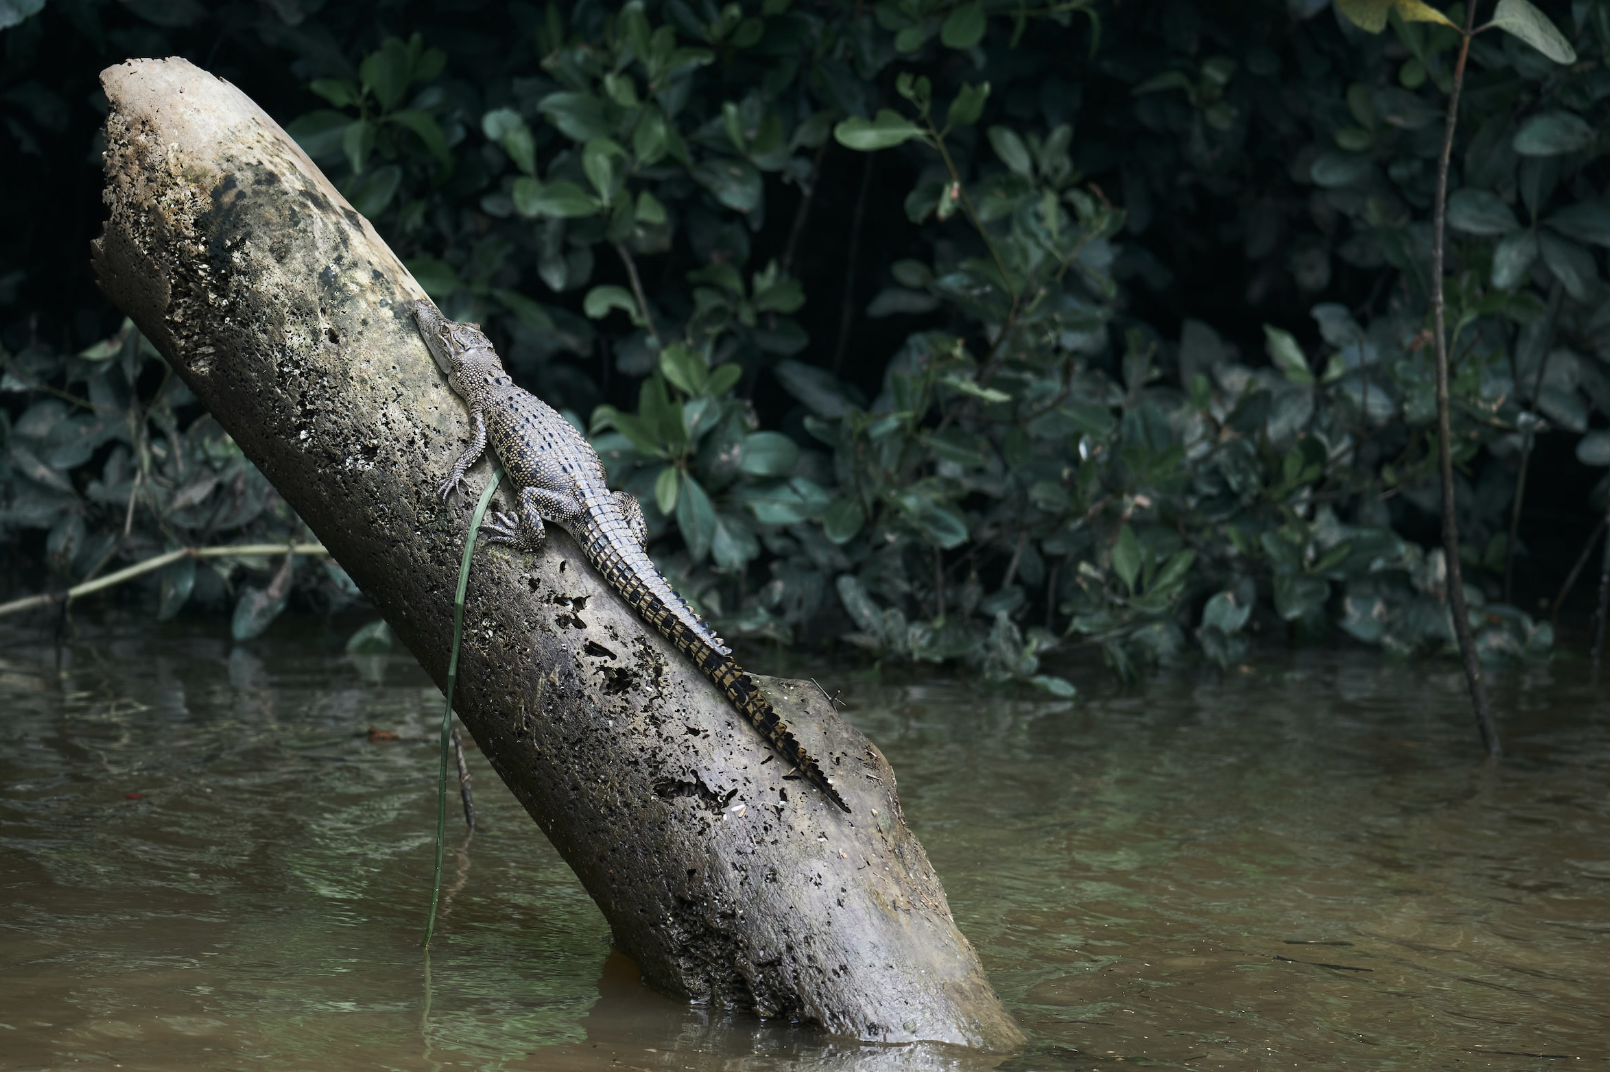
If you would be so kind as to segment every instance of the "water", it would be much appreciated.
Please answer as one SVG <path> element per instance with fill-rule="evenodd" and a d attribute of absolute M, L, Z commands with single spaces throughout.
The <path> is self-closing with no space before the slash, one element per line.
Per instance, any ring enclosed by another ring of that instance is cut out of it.
<path fill-rule="evenodd" d="M 1091 675 L 1077 704 L 930 675 L 879 682 L 850 667 L 811 669 L 894 763 L 906 812 L 945 883 L 958 920 L 1032 1042 L 1022 1055 L 989 1058 L 941 1049 L 880 1050 L 663 998 L 641 987 L 588 897 L 478 756 L 472 757 L 481 827 L 469 843 L 454 829 L 443 918 L 428 966 L 418 948 L 430 878 L 439 694 L 404 656 L 358 664 L 340 653 L 339 637 L 295 623 L 246 648 L 230 648 L 211 623 L 164 630 L 128 620 L 87 628 L 59 654 L 32 632 L 0 633 L 0 1069 L 642 1069 L 647 1070 L 1088 1069 L 1125 1061 L 1167 1068 L 1518 1069 L 1603 1066 L 1610 1042 L 1610 720 L 1587 667 L 1573 663 L 1500 675 L 1494 687 L 1509 753 L 1497 769 L 1481 764 L 1454 665 L 1390 665 L 1369 654 L 1272 655 L 1227 676 L 1189 671 L 1125 691 Z"/>

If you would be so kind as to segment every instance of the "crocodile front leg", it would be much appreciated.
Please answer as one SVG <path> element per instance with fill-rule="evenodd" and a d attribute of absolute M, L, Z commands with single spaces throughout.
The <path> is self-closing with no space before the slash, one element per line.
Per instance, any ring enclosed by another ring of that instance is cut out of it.
<path fill-rule="evenodd" d="M 482 527 L 490 543 L 506 543 L 528 551 L 536 551 L 546 538 L 544 519 L 564 524 L 583 516 L 582 507 L 574 499 L 546 488 L 527 486 L 519 490 L 517 510 L 514 514 L 500 512 L 487 519 Z"/>
<path fill-rule="evenodd" d="M 471 413 L 471 443 L 455 462 L 450 474 L 439 490 L 444 501 L 462 480 L 466 472 L 480 458 L 486 447 L 488 439 L 485 421 L 481 409 L 473 409 Z"/>

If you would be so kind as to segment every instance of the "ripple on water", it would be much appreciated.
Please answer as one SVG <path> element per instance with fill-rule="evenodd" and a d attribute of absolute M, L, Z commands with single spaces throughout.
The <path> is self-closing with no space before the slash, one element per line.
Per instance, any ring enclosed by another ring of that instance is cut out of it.
<path fill-rule="evenodd" d="M 1182 673 L 1125 691 L 1093 676 L 1075 704 L 936 676 L 879 685 L 845 668 L 811 667 L 895 765 L 906 812 L 945 881 L 953 910 L 1031 1038 L 1029 1051 L 1002 1061 L 935 1047 L 888 1050 L 842 1042 L 656 996 L 641 987 L 579 884 L 478 757 L 474 765 L 481 830 L 448 856 L 445 917 L 429 966 L 416 948 L 430 875 L 439 694 L 406 658 L 355 667 L 318 628 L 288 628 L 247 648 L 220 643 L 209 625 L 152 630 L 144 622 L 101 627 L 57 656 L 14 633 L 0 656 L 0 1068 L 113 1062 L 131 1068 L 885 1069 L 1088 1068 L 1121 1058 L 1178 1068 L 1522 1068 L 1557 1055 L 1591 1066 L 1610 1045 L 1610 720 L 1585 667 L 1512 672 L 1494 682 L 1509 754 L 1497 768 L 1480 763 L 1456 666 L 1388 663 L 1350 652 L 1267 658 L 1242 674 Z M 370 726 L 396 733 L 398 741 L 370 741 Z"/>

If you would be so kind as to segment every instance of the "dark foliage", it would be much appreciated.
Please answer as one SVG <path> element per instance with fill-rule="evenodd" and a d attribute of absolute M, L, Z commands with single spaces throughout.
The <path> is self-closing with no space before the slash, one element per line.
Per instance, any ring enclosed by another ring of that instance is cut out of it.
<path fill-rule="evenodd" d="M 1038 665 L 1058 643 L 1092 646 L 1122 675 L 1197 648 L 1222 665 L 1239 660 L 1252 629 L 1306 641 L 1340 634 L 1396 652 L 1443 650 L 1451 641 L 1436 534 L 1435 418 L 1428 310 L 1430 214 L 1455 32 L 1398 19 L 1372 37 L 1322 5 L 897 0 L 619 3 L 201 4 L 191 0 L 11 0 L 0 89 L 12 223 L 0 238 L 0 335 L 6 366 L 1 540 L 14 563 L 44 562 L 58 583 L 175 545 L 294 535 L 297 522 L 92 288 L 84 249 L 98 226 L 98 69 L 129 56 L 183 55 L 239 85 L 281 121 L 403 257 L 449 316 L 482 322 L 519 380 L 587 426 L 615 481 L 644 500 L 657 560 L 725 631 L 793 643 L 840 635 L 885 657 L 961 661 L 1065 695 L 1072 687 Z M 1589 466 L 1610 465 L 1610 325 L 1601 266 L 1610 220 L 1603 194 L 1610 10 L 1601 4 L 1546 5 L 1579 59 L 1563 66 L 1497 30 L 1477 35 L 1455 155 L 1448 284 L 1464 573 L 1484 655 L 1545 653 L 1552 632 L 1507 600 L 1512 568 L 1526 591 L 1552 579 L 1511 525 L 1518 477 L 1547 457 L 1520 514 L 1522 538 L 1581 540 L 1604 504 Z M 348 599 L 339 569 L 303 567 L 304 589 Z"/>

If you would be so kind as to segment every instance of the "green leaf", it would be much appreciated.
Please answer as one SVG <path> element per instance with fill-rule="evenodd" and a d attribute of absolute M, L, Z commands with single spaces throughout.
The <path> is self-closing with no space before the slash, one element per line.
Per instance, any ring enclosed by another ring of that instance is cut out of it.
<path fill-rule="evenodd" d="M 402 174 L 399 165 L 389 164 L 372 170 L 358 177 L 346 191 L 351 206 L 364 216 L 372 219 L 378 217 L 388 206 L 400 184 Z"/>
<path fill-rule="evenodd" d="M 302 115 L 290 123 L 286 130 L 308 156 L 316 161 L 335 156 L 342 152 L 345 133 L 353 124 L 351 117 L 344 113 L 327 109 L 321 109 Z"/>
<path fill-rule="evenodd" d="M 728 157 L 712 157 L 700 161 L 693 169 L 693 178 L 712 193 L 720 204 L 737 212 L 747 214 L 760 206 L 763 190 L 762 177 L 754 165 L 745 160 Z"/>
<path fill-rule="evenodd" d="M 406 109 L 393 112 L 387 116 L 387 120 L 404 127 L 414 133 L 440 165 L 445 168 L 450 168 L 453 163 L 452 155 L 447 145 L 446 138 L 437 122 L 432 116 L 417 110 Z"/>
<path fill-rule="evenodd" d="M 1315 381 L 1302 350 L 1291 333 L 1266 323 L 1263 327 L 1266 338 L 1266 352 L 1275 366 L 1280 369 L 1290 383 L 1309 386 Z"/>
<path fill-rule="evenodd" d="M 1539 255 L 1540 249 L 1537 231 L 1529 228 L 1508 235 L 1500 240 L 1494 250 L 1491 274 L 1491 284 L 1495 287 L 1507 290 L 1516 286 L 1525 280 L 1531 265 Z"/>
<path fill-rule="evenodd" d="M 742 366 L 735 363 L 728 363 L 716 367 L 711 373 L 706 388 L 707 393 L 718 398 L 733 389 L 741 378 L 743 371 Z"/>
<path fill-rule="evenodd" d="M 669 517 L 676 508 L 679 496 L 680 482 L 678 469 L 673 466 L 667 466 L 661 469 L 655 481 L 654 492 L 657 505 L 662 515 Z"/>
<path fill-rule="evenodd" d="M 1026 146 L 1021 137 L 1013 129 L 1003 126 L 992 126 L 987 130 L 989 141 L 997 156 L 1012 172 L 1026 178 L 1033 178 L 1033 162 Z"/>
<path fill-rule="evenodd" d="M 617 118 L 618 106 L 585 92 L 558 92 L 544 97 L 537 105 L 537 109 L 553 125 L 568 137 L 578 142 L 584 142 L 613 134 Z"/>
<path fill-rule="evenodd" d="M 44 8 L 46 0 L 0 0 L 0 30 L 4 30 L 20 24 L 40 11 Z"/>
<path fill-rule="evenodd" d="M 1603 246 L 1610 246 L 1610 207 L 1596 202 L 1579 202 L 1560 209 L 1542 222 L 1546 225 L 1566 236 Z"/>
<path fill-rule="evenodd" d="M 633 133 L 633 152 L 640 167 L 648 167 L 662 159 L 669 150 L 670 142 L 664 115 L 657 106 L 649 106 L 642 111 Z"/>
<path fill-rule="evenodd" d="M 972 380 L 953 374 L 947 374 L 940 379 L 945 385 L 963 393 L 987 402 L 997 403 L 1011 401 L 1011 395 L 994 388 L 981 386 Z"/>
<path fill-rule="evenodd" d="M 1598 279 L 1593 254 L 1586 248 L 1576 243 L 1548 232 L 1538 234 L 1541 256 L 1545 264 L 1573 299 L 1579 302 L 1587 302 L 1594 298 L 1598 288 Z"/>
<path fill-rule="evenodd" d="M 342 150 L 354 174 L 361 174 L 374 147 L 377 131 L 376 126 L 367 120 L 360 119 L 351 123 L 342 135 Z"/>
<path fill-rule="evenodd" d="M 824 533 L 832 543 L 842 545 L 852 539 L 862 528 L 865 522 L 864 513 L 859 503 L 853 499 L 843 498 L 832 503 L 825 512 L 823 520 Z"/>
<path fill-rule="evenodd" d="M 1556 156 L 1589 148 L 1594 143 L 1594 129 L 1589 123 L 1573 112 L 1554 110 L 1530 116 L 1521 126 L 1512 139 L 1512 149 L 1521 156 Z"/>
<path fill-rule="evenodd" d="M 360 78 L 364 87 L 372 93 L 383 110 L 388 111 L 400 102 L 406 90 L 412 71 L 412 63 L 405 44 L 397 38 L 387 38 L 382 44 L 381 49 L 366 56 L 360 65 Z"/>
<path fill-rule="evenodd" d="M 1324 578 L 1310 575 L 1280 573 L 1275 576 L 1273 585 L 1276 611 L 1285 621 L 1293 621 L 1314 615 L 1322 608 L 1329 595 L 1329 584 Z"/>
<path fill-rule="evenodd" d="M 1585 465 L 1597 467 L 1610 466 L 1610 430 L 1594 430 L 1583 436 L 1578 442 L 1576 448 L 1576 455 L 1579 461 Z"/>
<path fill-rule="evenodd" d="M 378 619 L 358 629 L 347 641 L 344 649 L 348 654 L 369 655 L 385 655 L 393 649 L 393 634 L 384 619 Z"/>
<path fill-rule="evenodd" d="M 1369 175 L 1373 159 L 1367 154 L 1332 150 L 1321 155 L 1310 167 L 1310 177 L 1315 184 L 1327 188 L 1341 188 L 1360 182 Z"/>
<path fill-rule="evenodd" d="M 750 561 L 759 556 L 761 548 L 759 542 L 746 522 L 735 516 L 718 513 L 717 521 L 711 546 L 711 555 L 718 567 L 725 570 L 740 570 Z"/>
<path fill-rule="evenodd" d="M 447 263 L 434 257 L 423 256 L 406 261 L 405 265 L 416 281 L 433 299 L 442 300 L 448 297 L 462 285 L 454 269 Z"/>
<path fill-rule="evenodd" d="M 910 121 L 889 109 L 880 109 L 872 120 L 855 117 L 847 118 L 834 127 L 834 138 L 848 149 L 863 151 L 873 151 L 897 146 L 913 139 L 926 140 L 924 132 Z"/>
<path fill-rule="evenodd" d="M 1077 696 L 1078 690 L 1073 684 L 1063 677 L 1054 675 L 1039 674 L 1029 678 L 1029 683 L 1040 690 L 1061 699 L 1071 699 Z"/>
<path fill-rule="evenodd" d="M 1115 571 L 1132 594 L 1135 590 L 1135 585 L 1143 563 L 1143 550 L 1131 527 L 1126 524 L 1121 528 L 1112 550 L 1112 564 Z"/>
<path fill-rule="evenodd" d="M 949 127 L 972 125 L 979 119 L 990 92 L 990 83 L 986 81 L 978 86 L 964 83 L 948 110 L 946 122 Z"/>
<path fill-rule="evenodd" d="M 1131 89 L 1131 95 L 1142 95 L 1167 90 L 1182 90 L 1188 93 L 1194 93 L 1194 87 L 1188 76 L 1183 71 L 1171 70 L 1158 73 L 1140 82 Z"/>
<path fill-rule="evenodd" d="M 659 355 L 659 368 L 667 380 L 686 394 L 697 395 L 705 392 L 709 378 L 708 367 L 704 358 L 692 348 L 679 342 L 665 347 Z"/>
<path fill-rule="evenodd" d="M 626 152 L 619 144 L 609 138 L 595 138 L 588 141 L 583 148 L 582 157 L 583 170 L 601 200 L 608 201 L 612 199 L 622 180 Z"/>
<path fill-rule="evenodd" d="M 1218 593 L 1209 599 L 1203 609 L 1202 618 L 1202 627 L 1216 627 L 1227 635 L 1233 635 L 1239 631 L 1250 616 L 1251 605 L 1239 605 L 1233 592 L 1226 590 Z"/>
<path fill-rule="evenodd" d="M 309 84 L 309 89 L 326 100 L 337 108 L 344 108 L 358 104 L 361 98 L 359 87 L 349 79 L 318 79 Z"/>
<path fill-rule="evenodd" d="M 178 614 L 192 593 L 196 576 L 196 561 L 192 558 L 186 558 L 161 570 L 160 597 L 157 621 L 168 621 Z"/>
<path fill-rule="evenodd" d="M 263 633 L 284 608 L 287 602 L 288 595 L 282 595 L 277 598 L 270 597 L 265 590 L 249 586 L 242 593 L 236 605 L 232 618 L 231 632 L 234 640 L 239 642 L 255 638 Z"/>
<path fill-rule="evenodd" d="M 534 175 L 536 167 L 534 138 L 529 128 L 519 113 L 509 108 L 501 108 L 485 113 L 482 122 L 482 130 L 487 137 L 501 145 L 518 168 L 527 175 Z"/>
<path fill-rule="evenodd" d="M 799 457 L 799 448 L 791 438 L 779 432 L 762 431 L 750 434 L 743 442 L 741 457 L 741 470 L 745 473 L 758 476 L 785 476 L 791 473 Z"/>
<path fill-rule="evenodd" d="M 639 322 L 639 313 L 633 295 L 624 287 L 617 285 L 601 285 L 592 288 L 584 298 L 583 307 L 585 315 L 591 319 L 603 319 L 613 310 L 617 309 L 627 313 L 634 323 L 642 326 Z"/>
<path fill-rule="evenodd" d="M 539 331 L 555 332 L 555 322 L 540 303 L 518 292 L 503 288 L 495 288 L 490 292 L 525 325 Z"/>
<path fill-rule="evenodd" d="M 1498 236 L 1510 233 L 1520 227 L 1513 212 L 1497 195 L 1485 190 L 1463 188 L 1455 191 L 1449 198 L 1447 205 L 1447 222 L 1450 227 L 1469 234 L 1484 236 Z"/>
<path fill-rule="evenodd" d="M 920 500 L 911 511 L 912 518 L 924 537 L 933 545 L 946 550 L 954 549 L 965 543 L 969 535 L 966 520 L 952 507 L 934 502 L 925 496 L 909 496 Z"/>
<path fill-rule="evenodd" d="M 598 201 L 577 184 L 566 180 L 560 180 L 544 184 L 529 176 L 522 176 L 513 184 L 512 197 L 517 211 L 524 217 L 577 218 L 596 215 L 600 207 Z"/>
<path fill-rule="evenodd" d="M 634 217 L 637 222 L 654 226 L 662 225 L 668 222 L 667 214 L 663 205 L 653 194 L 646 190 L 639 191 L 634 211 Z"/>
<path fill-rule="evenodd" d="M 1428 22 L 1458 28 L 1453 22 L 1440 12 L 1419 0 L 1335 0 L 1337 9 L 1352 22 L 1371 33 L 1379 33 L 1386 27 L 1389 13 L 1395 13 L 1405 22 Z"/>
<path fill-rule="evenodd" d="M 709 555 L 711 544 L 715 534 L 716 516 L 712 502 L 702 485 L 690 474 L 683 472 L 680 492 L 676 506 L 677 523 L 690 556 L 695 563 L 701 561 Z"/>
<path fill-rule="evenodd" d="M 1490 23 L 1531 46 L 1555 63 L 1568 66 L 1576 63 L 1577 57 L 1573 47 L 1547 16 L 1526 0 L 1499 0 Z"/>
<path fill-rule="evenodd" d="M 941 41 L 946 47 L 959 50 L 971 48 L 982 40 L 986 29 L 986 18 L 982 0 L 967 0 L 954 8 L 943 21 L 940 33 Z"/>

